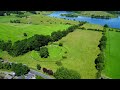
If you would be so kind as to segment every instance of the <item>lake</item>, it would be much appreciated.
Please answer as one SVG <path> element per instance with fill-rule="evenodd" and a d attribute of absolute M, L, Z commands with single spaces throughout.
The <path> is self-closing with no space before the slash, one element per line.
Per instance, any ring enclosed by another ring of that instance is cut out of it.
<path fill-rule="evenodd" d="M 61 16 L 61 14 L 68 14 L 73 12 L 63 11 L 56 11 L 51 14 L 47 16 L 49 16 L 59 18 L 63 18 L 71 20 L 82 21 L 86 21 L 93 24 L 99 24 L 103 26 L 105 24 L 107 24 L 109 27 L 114 28 L 119 28 L 120 30 L 120 16 L 116 17 L 118 18 L 104 19 L 98 19 L 89 17 L 81 16 L 75 17 L 71 17 Z"/>

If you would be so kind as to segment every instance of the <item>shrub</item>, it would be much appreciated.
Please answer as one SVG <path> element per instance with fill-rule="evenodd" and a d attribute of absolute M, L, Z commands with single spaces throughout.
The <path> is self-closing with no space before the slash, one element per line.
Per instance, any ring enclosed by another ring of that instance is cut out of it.
<path fill-rule="evenodd" d="M 68 57 L 66 56 L 62 56 L 63 59 L 66 59 Z"/>
<path fill-rule="evenodd" d="M 60 61 L 56 61 L 55 65 L 56 63 L 59 67 L 60 66 L 62 65 L 62 62 Z"/>
<path fill-rule="evenodd" d="M 72 70 L 62 67 L 60 69 L 59 67 L 55 73 L 54 72 L 54 77 L 57 79 L 80 79 L 81 78 L 79 73 L 75 72 L 77 71 Z"/>
<path fill-rule="evenodd" d="M 24 36 L 27 36 L 26 32 L 25 34 L 24 32 Z"/>
<path fill-rule="evenodd" d="M 59 46 L 63 46 L 63 42 L 62 44 L 60 41 Z"/>
<path fill-rule="evenodd" d="M 40 54 L 41 58 L 47 58 L 49 55 L 48 48 L 47 47 L 44 47 L 40 48 Z"/>
<path fill-rule="evenodd" d="M 103 70 L 105 66 L 104 63 L 97 63 L 96 66 L 95 66 L 98 71 L 102 71 Z"/>
<path fill-rule="evenodd" d="M 40 64 L 37 64 L 37 69 L 40 70 L 41 70 L 41 68 Z"/>

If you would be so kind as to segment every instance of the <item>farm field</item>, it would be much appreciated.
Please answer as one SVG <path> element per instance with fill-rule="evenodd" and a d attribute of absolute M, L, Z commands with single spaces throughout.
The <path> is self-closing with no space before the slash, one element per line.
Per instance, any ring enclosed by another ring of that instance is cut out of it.
<path fill-rule="evenodd" d="M 115 79 L 120 78 L 120 53 L 119 55 L 120 47 L 120 42 L 119 41 L 120 37 L 120 33 L 118 32 L 113 31 L 109 31 L 108 33 L 107 31 L 107 39 L 108 37 L 106 52 L 105 50 L 106 55 L 105 62 L 105 68 L 103 72 L 103 74 L 104 74 L 109 77 Z"/>
<path fill-rule="evenodd" d="M 13 24 L 7 23 L 9 24 L 0 23 L 0 28 L 1 26 L 0 31 L 0 39 L 2 40 L 9 41 L 7 40 L 12 40 L 12 42 L 14 42 L 18 40 L 20 40 L 31 37 L 32 36 L 35 34 L 49 35 L 53 32 L 56 31 L 61 30 L 61 31 L 66 29 L 70 26 L 72 25 L 67 25 L 57 24 L 57 27 L 56 24 L 46 25 L 42 24 L 40 25 L 36 25 L 22 24 Z M 26 33 L 27 35 L 27 37 L 25 37 L 23 33 Z M 55 28 L 50 28 L 53 27 Z"/>
<path fill-rule="evenodd" d="M 77 30 L 69 34 L 65 37 L 64 37 L 56 43 L 50 44 L 47 46 L 49 51 L 50 56 L 48 58 L 44 59 L 39 56 L 39 53 L 35 52 L 37 51 L 32 51 L 27 53 L 24 55 L 16 57 L 12 57 L 5 52 L 5 51 L 0 53 L 2 54 L 0 56 L 6 60 L 8 60 L 12 62 L 17 62 L 25 64 L 34 69 L 36 69 L 36 65 L 39 64 L 43 67 L 44 67 L 54 70 L 52 71 L 56 71 L 56 69 L 60 67 L 63 66 L 69 69 L 72 69 L 80 73 L 82 79 L 95 79 L 96 73 L 97 71 L 95 67 L 94 61 L 97 56 L 98 53 L 100 52 L 98 47 L 97 46 L 102 35 L 101 32 L 96 32 L 92 31 L 84 30 L 77 29 Z M 59 67 L 56 63 L 56 61 L 61 61 L 62 63 L 62 65 L 60 66 Z M 57 43 L 58 43 L 61 42 L 63 43 L 63 47 L 58 46 Z M 66 56 L 68 58 L 63 59 L 62 56 Z M 66 52 L 68 53 L 65 53 Z"/>

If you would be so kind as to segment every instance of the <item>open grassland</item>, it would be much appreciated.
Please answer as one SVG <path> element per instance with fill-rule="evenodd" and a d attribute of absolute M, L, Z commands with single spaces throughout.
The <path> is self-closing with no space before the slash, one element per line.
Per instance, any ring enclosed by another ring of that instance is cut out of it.
<path fill-rule="evenodd" d="M 87 23 L 83 25 L 80 27 L 85 27 L 85 29 L 96 29 L 103 30 L 103 26 L 96 24 Z"/>
<path fill-rule="evenodd" d="M 71 24 L 75 24 L 75 25 L 79 23 L 80 22 L 68 20 L 56 18 L 47 16 L 40 14 L 36 15 L 32 15 L 27 18 L 21 18 L 21 22 L 23 23 L 27 23 L 38 24 L 51 24 L 49 25 L 53 24 L 57 24 L 55 25 L 60 24 L 64 24 L 68 23 Z"/>
<path fill-rule="evenodd" d="M 93 15 L 96 16 L 100 16 L 98 15 L 103 16 L 109 16 L 113 18 L 114 17 L 115 17 L 117 16 L 104 11 L 75 11 L 78 15 L 89 16 Z"/>
<path fill-rule="evenodd" d="M 12 42 L 14 42 L 18 40 L 20 40 L 31 37 L 32 36 L 35 34 L 49 35 L 53 32 L 55 31 L 62 30 L 60 31 L 67 29 L 70 25 L 57 24 L 56 26 L 56 24 L 46 25 L 42 24 L 40 25 L 36 25 L 22 24 L 9 24 L 11 23 L 6 24 L 0 23 L 0 39 L 3 40 L 7 41 L 8 40 L 12 40 Z M 27 37 L 24 36 L 23 33 L 26 33 L 27 35 Z"/>
<path fill-rule="evenodd" d="M 93 78 L 94 80 L 97 71 L 95 67 L 94 61 L 97 56 L 98 53 L 100 52 L 98 47 L 97 46 L 102 35 L 101 32 L 97 32 L 93 31 L 83 30 L 77 29 L 77 30 L 69 34 L 65 37 L 64 37 L 59 41 L 55 43 L 63 42 L 63 47 L 61 47 L 56 44 L 50 44 L 47 46 L 49 51 L 50 56 L 49 57 L 45 59 L 46 58 L 40 58 L 39 53 L 35 51 L 33 51 L 29 52 L 24 55 L 16 57 L 12 57 L 6 52 L 1 52 L 0 56 L 4 59 L 12 62 L 16 62 L 23 63 L 34 69 L 36 69 L 36 65 L 39 64 L 43 67 L 45 67 L 49 69 L 51 69 L 55 72 L 57 68 L 61 67 L 56 64 L 55 65 L 56 61 L 61 61 L 63 66 L 69 69 L 72 69 L 80 73 L 81 77 L 81 78 L 85 79 L 89 79 Z M 68 58 L 63 59 L 62 56 L 66 56 Z M 66 52 L 68 53 L 65 53 Z"/>
<path fill-rule="evenodd" d="M 103 72 L 105 75 L 111 78 L 115 79 L 119 79 L 120 77 L 120 40 L 119 42 L 120 38 L 120 33 L 118 32 L 110 31 L 108 32 L 107 33 L 107 39 L 108 39 L 107 43 L 107 47 L 105 53 L 106 53 L 105 64 L 105 68 Z"/>

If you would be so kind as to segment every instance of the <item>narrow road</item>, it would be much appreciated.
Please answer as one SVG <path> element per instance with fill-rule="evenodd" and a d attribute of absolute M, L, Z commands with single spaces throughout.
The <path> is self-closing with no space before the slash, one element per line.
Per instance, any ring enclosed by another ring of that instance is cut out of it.
<path fill-rule="evenodd" d="M 56 79 L 54 78 L 42 73 L 43 72 L 39 72 L 32 69 L 30 69 L 30 73 L 40 76 L 45 79 Z"/>

